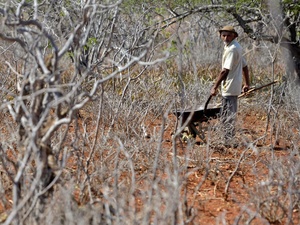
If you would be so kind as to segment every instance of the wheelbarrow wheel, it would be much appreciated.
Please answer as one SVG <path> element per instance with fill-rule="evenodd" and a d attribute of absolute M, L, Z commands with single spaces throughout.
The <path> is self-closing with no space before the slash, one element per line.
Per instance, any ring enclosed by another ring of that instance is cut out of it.
<path fill-rule="evenodd" d="M 196 138 L 198 132 L 196 127 L 195 124 L 191 124 L 188 126 L 189 134 L 192 136 L 190 137 Z"/>
<path fill-rule="evenodd" d="M 198 135 L 198 136 L 204 143 L 206 142 L 205 135 L 205 134 L 202 128 L 201 123 L 196 123 L 198 124 L 191 123 L 188 127 L 190 135 L 195 139 L 197 135 Z M 197 126 L 199 127 L 197 130 Z"/>

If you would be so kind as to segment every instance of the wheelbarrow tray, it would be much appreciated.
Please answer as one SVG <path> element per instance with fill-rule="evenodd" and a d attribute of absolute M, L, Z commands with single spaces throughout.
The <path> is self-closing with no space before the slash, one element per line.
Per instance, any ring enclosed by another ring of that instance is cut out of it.
<path fill-rule="evenodd" d="M 189 134 L 194 138 L 197 136 L 205 142 L 206 142 L 205 136 L 205 132 L 202 125 L 203 122 L 208 122 L 212 119 L 216 119 L 220 115 L 221 109 L 220 107 L 210 108 L 204 109 L 202 106 L 201 108 L 194 110 L 182 110 L 174 111 L 173 113 L 176 117 L 177 115 L 178 120 L 182 120 L 182 123 L 184 123 L 188 120 L 187 125 Z M 186 139 L 183 136 L 184 134 L 182 133 L 182 139 Z"/>
<path fill-rule="evenodd" d="M 194 110 L 188 109 L 190 110 L 182 110 L 174 111 L 173 114 L 179 119 L 183 118 L 182 119 L 182 123 L 184 123 L 188 120 L 190 115 L 191 115 L 191 117 L 188 123 L 202 122 L 206 122 L 210 120 L 211 119 L 216 119 L 219 115 L 221 111 L 221 107 L 209 108 L 205 110 L 204 109 L 202 106 L 201 108 Z"/>

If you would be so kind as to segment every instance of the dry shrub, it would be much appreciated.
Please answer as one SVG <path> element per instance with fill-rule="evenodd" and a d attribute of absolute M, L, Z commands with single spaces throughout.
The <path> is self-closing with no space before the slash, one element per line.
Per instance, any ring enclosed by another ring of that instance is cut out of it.
<path fill-rule="evenodd" d="M 272 223 L 281 222 L 283 219 L 289 223 L 295 219 L 293 213 L 299 210 L 299 206 L 298 203 L 300 198 L 299 191 L 300 186 L 299 179 L 299 166 L 300 168 L 299 160 L 295 158 L 295 154 L 290 154 L 289 156 L 277 158 L 273 155 L 270 160 L 264 162 L 265 165 L 269 170 L 268 174 L 264 175 L 262 180 L 255 187 L 252 193 L 252 201 L 254 204 L 258 213 Z"/>

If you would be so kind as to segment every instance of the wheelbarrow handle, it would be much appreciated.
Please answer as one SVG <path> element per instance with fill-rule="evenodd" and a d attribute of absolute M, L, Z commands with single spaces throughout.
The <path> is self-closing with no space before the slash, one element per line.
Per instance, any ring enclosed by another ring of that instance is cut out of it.
<path fill-rule="evenodd" d="M 212 95 L 210 95 L 205 104 L 204 111 L 203 110 L 205 116 L 207 109 L 207 108 L 210 101 L 212 97 Z"/>
<path fill-rule="evenodd" d="M 247 92 L 244 92 L 237 97 L 239 98 L 243 97 L 253 92 L 261 89 L 274 84 L 278 82 L 278 80 L 274 80 L 274 81 L 267 84 L 263 85 L 259 87 L 250 88 Z"/>

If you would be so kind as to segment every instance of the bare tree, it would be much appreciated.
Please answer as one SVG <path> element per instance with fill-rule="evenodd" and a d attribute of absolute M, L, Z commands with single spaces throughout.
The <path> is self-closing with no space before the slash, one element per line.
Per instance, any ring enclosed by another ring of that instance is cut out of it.
<path fill-rule="evenodd" d="M 297 77 L 300 78 L 300 55 L 299 32 L 298 32 L 300 24 L 299 15 L 299 7 L 296 1 L 285 1 L 280 0 L 276 1 L 211 1 L 209 5 L 204 1 L 200 1 L 196 3 L 182 3 L 166 4 L 165 6 L 170 14 L 167 20 L 171 23 L 176 23 L 192 16 L 200 15 L 212 19 L 208 20 L 208 24 L 214 23 L 213 24 L 216 30 L 226 23 L 241 27 L 242 29 L 248 36 L 250 38 L 258 43 L 261 41 L 267 41 L 276 45 L 278 44 L 289 52 L 290 56 L 287 67 L 290 73 L 296 73 Z"/>
<path fill-rule="evenodd" d="M 11 161 L 16 171 L 12 172 L 10 164 L 5 167 L 10 175 L 13 186 L 13 208 L 5 223 L 24 224 L 29 214 L 35 220 L 31 223 L 39 223 L 41 214 L 53 187 L 59 180 L 66 162 L 66 152 L 64 147 L 68 131 L 72 122 L 79 116 L 78 111 L 90 101 L 96 98 L 103 88 L 103 84 L 120 74 L 135 64 L 139 63 L 145 66 L 153 64 L 149 51 L 153 46 L 153 40 L 155 36 L 155 30 L 146 29 L 143 25 L 136 23 L 130 23 L 123 21 L 131 18 L 127 15 L 120 16 L 120 1 L 108 4 L 100 4 L 95 1 L 24 1 L 8 1 L 1 5 L 1 33 L 2 45 L 14 44 L 5 51 L 12 54 L 15 60 L 4 60 L 11 77 L 16 77 L 18 87 L 14 94 L 11 90 L 12 98 L 1 106 L 6 107 L 18 127 L 16 158 Z M 58 131 L 63 133 L 61 140 L 54 145 L 53 138 Z M 5 149 L 3 147 L 1 156 L 5 157 Z M 130 78 L 130 73 L 124 76 Z"/>
<path fill-rule="evenodd" d="M 1 29 L 0 34 L 1 62 L 0 71 L 2 78 L 0 84 L 1 114 L 10 130 L 10 135 L 1 137 L 0 166 L 12 187 L 7 188 L 13 204 L 5 219 L 5 224 L 148 224 L 152 221 L 174 224 L 192 223 L 199 216 L 196 210 L 201 189 L 209 179 L 214 180 L 216 193 L 219 181 L 225 181 L 225 193 L 231 195 L 231 185 L 246 161 L 252 144 L 240 156 L 235 152 L 235 161 L 213 157 L 214 145 L 194 146 L 192 141 L 186 145 L 176 142 L 183 127 L 178 129 L 174 138 L 167 139 L 171 147 L 166 148 L 166 130 L 173 129 L 168 115 L 175 102 L 184 105 L 199 103 L 206 94 L 217 61 L 220 57 L 220 44 L 216 30 L 225 23 L 232 23 L 244 30 L 249 37 L 258 42 L 286 45 L 286 27 L 280 27 L 267 6 L 254 1 L 105 1 L 89 0 L 85 1 L 49 0 L 16 1 L 9 0 L 0 2 Z M 190 186 L 189 176 L 195 172 L 201 177 L 192 194 L 194 199 L 189 202 Z M 274 66 L 279 51 L 269 51 Z M 222 166 L 229 163 L 235 170 L 222 170 Z M 5 196 L 2 192 L 5 182 L 0 180 L 0 197 Z M 297 26 L 297 16 L 288 22 Z M 214 132 L 215 128 L 210 126 L 209 132 Z M 155 120 L 150 131 L 148 126 Z M 247 209 L 248 215 L 254 214 Z M 288 40 L 289 45 L 295 42 Z M 277 19 L 282 22 L 282 16 Z M 143 76 L 148 69 L 147 76 Z"/>

